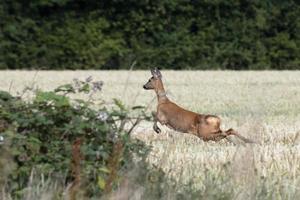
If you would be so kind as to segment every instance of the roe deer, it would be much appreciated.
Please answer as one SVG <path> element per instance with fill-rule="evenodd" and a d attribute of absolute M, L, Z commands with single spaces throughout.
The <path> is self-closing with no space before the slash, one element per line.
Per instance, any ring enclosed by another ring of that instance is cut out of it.
<path fill-rule="evenodd" d="M 213 140 L 214 141 L 219 141 L 224 138 L 228 139 L 227 136 L 232 135 L 236 136 L 242 140 L 247 143 L 253 143 L 255 142 L 242 136 L 236 131 L 232 129 L 228 129 L 227 131 L 221 131 L 220 126 L 221 121 L 219 117 L 213 115 L 209 115 L 199 114 L 182 108 L 177 105 L 168 99 L 163 85 L 162 79 L 162 75 L 158 69 L 151 70 L 152 77 L 149 80 L 143 87 L 144 89 L 149 90 L 154 90 L 156 93 L 158 101 L 157 112 L 153 114 L 154 118 L 154 123 L 153 128 L 155 132 L 160 133 L 161 131 L 159 127 L 157 126 L 157 122 L 170 128 L 180 132 L 192 134 L 197 136 L 205 141 Z"/>

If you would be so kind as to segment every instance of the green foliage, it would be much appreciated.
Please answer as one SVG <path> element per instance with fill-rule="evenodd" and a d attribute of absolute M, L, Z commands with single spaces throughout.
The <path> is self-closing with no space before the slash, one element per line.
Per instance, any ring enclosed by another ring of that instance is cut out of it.
<path fill-rule="evenodd" d="M 149 119 L 141 107 L 138 109 L 129 109 L 118 100 L 114 100 L 115 106 L 107 108 L 105 104 L 98 105 L 96 110 L 93 101 L 75 100 L 70 99 L 68 94 L 73 93 L 84 93 L 90 96 L 101 89 L 102 82 L 93 82 L 90 77 L 85 81 L 76 80 L 74 84 L 69 84 L 61 86 L 53 91 L 36 91 L 35 98 L 31 101 L 24 101 L 20 98 L 11 96 L 9 93 L 0 91 L 0 135 L 5 138 L 4 144 L 0 144 L 0 152 L 10 152 L 6 156 L 10 155 L 14 159 L 16 166 L 14 169 L 5 171 L 8 177 L 6 180 L 0 180 L 0 187 L 2 188 L 1 181 L 6 182 L 14 197 L 18 198 L 22 197 L 24 193 L 33 170 L 37 173 L 56 179 L 67 180 L 66 184 L 73 182 L 80 175 L 82 181 L 88 184 L 80 186 L 86 192 L 86 196 L 101 196 L 104 191 L 106 182 L 110 180 L 114 186 L 127 168 L 134 165 L 133 156 L 135 155 L 140 158 L 144 158 L 148 150 L 141 142 L 129 138 L 130 133 L 135 126 L 143 119 Z M 109 162 L 114 159 L 116 144 L 122 144 L 117 158 L 117 162 L 113 165 Z M 74 151 L 75 143 L 80 140 L 80 152 Z M 74 173 L 74 169 L 80 169 L 80 174 Z M 111 171 L 117 172 L 111 180 Z M 73 166 L 76 159 L 79 159 L 79 164 Z M 0 158 L 0 167 L 5 164 Z M 125 128 L 126 123 L 128 127 Z"/>
<path fill-rule="evenodd" d="M 133 61 L 137 61 L 136 67 L 143 69 L 153 65 L 173 69 L 299 69 L 300 47 L 300 4 L 295 0 L 279 1 L 216 0 L 212 1 L 162 0 L 145 1 L 131 0 L 105 0 L 101 1 L 61 0 L 17 1 L 3 0 L 0 4 L 1 27 L 0 32 L 0 69 L 32 68 L 37 69 L 122 69 L 130 65 Z"/>

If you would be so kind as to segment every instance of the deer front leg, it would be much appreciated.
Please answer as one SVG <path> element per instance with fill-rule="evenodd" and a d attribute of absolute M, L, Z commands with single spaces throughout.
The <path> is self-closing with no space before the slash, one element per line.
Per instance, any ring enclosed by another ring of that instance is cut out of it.
<path fill-rule="evenodd" d="M 156 133 L 160 133 L 161 131 L 161 130 L 157 125 L 157 121 L 155 121 L 153 127 L 153 128 Z"/>
<path fill-rule="evenodd" d="M 158 122 L 157 116 L 155 112 L 152 112 L 152 115 L 154 119 L 153 129 L 156 133 L 160 133 L 161 131 L 161 130 L 158 126 L 157 124 Z"/>

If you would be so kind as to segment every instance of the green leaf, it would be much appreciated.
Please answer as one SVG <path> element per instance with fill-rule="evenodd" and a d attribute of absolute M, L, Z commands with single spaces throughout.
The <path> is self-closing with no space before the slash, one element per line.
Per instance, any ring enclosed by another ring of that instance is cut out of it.
<path fill-rule="evenodd" d="M 101 167 L 98 169 L 101 173 L 102 172 L 109 174 L 110 172 L 110 170 L 106 167 Z"/>
<path fill-rule="evenodd" d="M 69 98 L 65 96 L 56 94 L 55 92 L 44 92 L 41 91 L 37 92 L 35 100 L 36 103 L 52 103 L 56 106 L 59 107 L 68 106 L 70 105 Z"/>
<path fill-rule="evenodd" d="M 8 101 L 9 100 L 13 99 L 12 94 L 11 96 L 8 92 L 4 91 L 0 91 L 0 100 Z"/>
<path fill-rule="evenodd" d="M 144 109 L 147 107 L 143 106 L 135 106 L 131 108 L 133 109 L 131 110 Z"/>
<path fill-rule="evenodd" d="M 97 182 L 100 189 L 103 190 L 104 190 L 105 186 L 106 186 L 106 182 L 103 177 L 99 176 L 98 177 L 98 182 Z"/>
<path fill-rule="evenodd" d="M 75 93 L 75 91 L 74 87 L 70 84 L 64 84 L 66 85 L 62 85 L 55 89 L 54 92 L 57 92 L 55 93 L 59 92 L 74 93 Z"/>
<path fill-rule="evenodd" d="M 124 105 L 119 99 L 114 98 L 113 100 L 115 105 L 116 105 L 122 110 L 126 110 L 126 109 Z"/>
<path fill-rule="evenodd" d="M 79 90 L 79 92 L 89 93 L 90 91 L 90 85 L 87 83 L 83 85 Z"/>

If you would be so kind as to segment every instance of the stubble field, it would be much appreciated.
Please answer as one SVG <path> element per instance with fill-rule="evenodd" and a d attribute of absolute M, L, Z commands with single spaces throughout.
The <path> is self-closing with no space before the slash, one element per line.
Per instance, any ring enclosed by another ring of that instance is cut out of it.
<path fill-rule="evenodd" d="M 244 145 L 237 140 L 232 144 L 225 140 L 218 143 L 212 142 L 204 142 L 193 136 L 176 132 L 164 127 L 161 135 L 153 132 L 151 123 L 142 123 L 135 132 L 134 136 L 152 146 L 152 150 L 148 158 L 148 162 L 155 167 L 160 168 L 174 181 L 183 186 L 188 185 L 209 195 L 230 191 L 234 199 L 298 199 L 300 192 L 300 81 L 300 72 L 278 71 L 243 72 L 227 71 L 162 71 L 163 79 L 168 97 L 183 107 L 199 113 L 214 114 L 222 117 L 222 129 L 234 128 L 244 135 L 260 143 L 256 145 Z M 154 91 L 144 91 L 142 86 L 150 77 L 150 72 L 146 71 L 44 71 L 37 72 L 33 71 L 0 71 L 0 90 L 9 90 L 14 94 L 21 91 L 27 86 L 45 89 L 52 89 L 62 84 L 69 83 L 75 78 L 83 79 L 92 76 L 94 80 L 102 80 L 104 84 L 103 91 L 97 95 L 100 98 L 110 102 L 112 98 L 119 98 L 127 105 L 151 105 L 149 112 L 155 110 L 156 102 Z"/>

